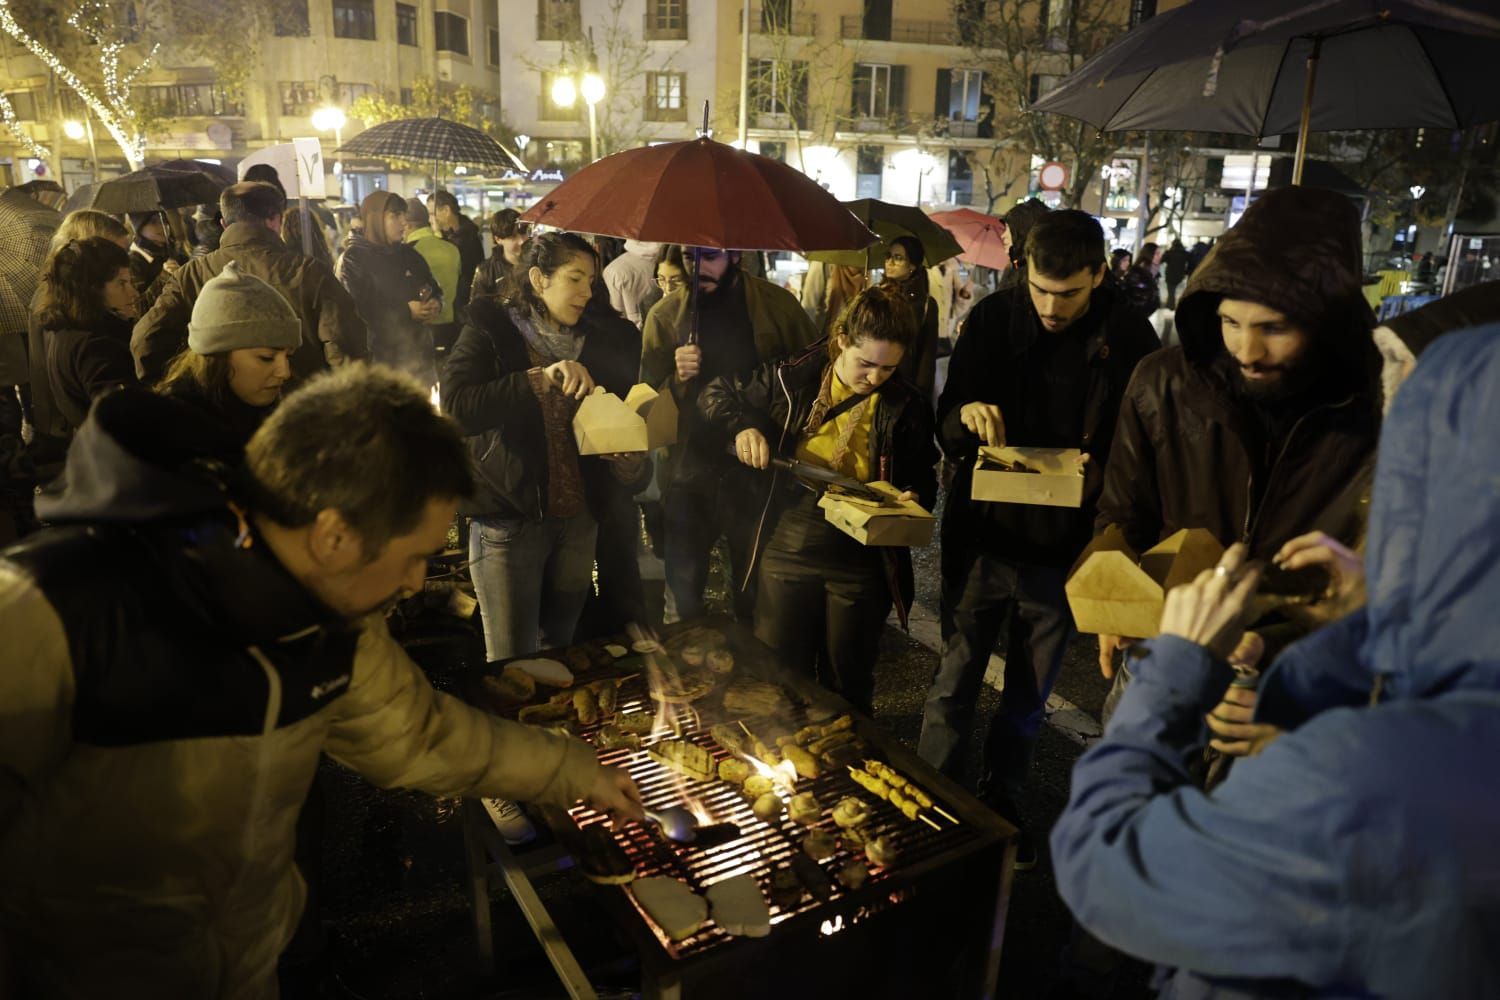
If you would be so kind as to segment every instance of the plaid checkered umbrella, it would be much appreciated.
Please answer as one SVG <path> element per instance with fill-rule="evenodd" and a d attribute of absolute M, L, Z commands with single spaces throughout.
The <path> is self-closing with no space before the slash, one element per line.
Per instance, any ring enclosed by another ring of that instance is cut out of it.
<path fill-rule="evenodd" d="M 442 118 L 414 118 L 383 123 L 367 129 L 337 149 L 340 154 L 397 159 L 417 163 L 463 164 L 473 166 L 505 168 L 515 165 L 513 159 L 497 141 L 478 129 Z"/>
<path fill-rule="evenodd" d="M 0 194 L 0 335 L 23 332 L 27 329 L 30 304 L 51 237 L 61 222 L 63 216 L 23 193 L 13 189 Z"/>

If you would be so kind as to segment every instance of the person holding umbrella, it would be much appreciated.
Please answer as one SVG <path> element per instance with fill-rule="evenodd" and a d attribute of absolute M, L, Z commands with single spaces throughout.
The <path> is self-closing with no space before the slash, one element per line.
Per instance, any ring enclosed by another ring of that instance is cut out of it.
<path fill-rule="evenodd" d="M 642 337 L 641 380 L 655 387 L 667 386 L 678 399 L 681 415 L 678 442 L 669 452 L 663 483 L 665 572 L 677 619 L 687 620 L 701 616 L 712 550 L 721 536 L 728 537 L 735 614 L 742 622 L 751 620 L 756 590 L 754 580 L 745 574 L 753 565 L 753 543 L 765 493 L 763 483 L 746 477 L 724 450 L 729 442 L 721 429 L 707 424 L 694 404 L 700 387 L 716 378 L 744 378 L 763 365 L 801 351 L 817 339 L 816 328 L 795 297 L 777 285 L 741 272 L 738 252 L 699 247 L 685 249 L 685 257 L 696 257 L 697 295 L 687 285 L 665 296 L 647 315 Z M 695 307 L 700 335 L 693 339 Z"/>
<path fill-rule="evenodd" d="M 917 325 L 906 294 L 888 284 L 859 293 L 835 322 L 833 335 L 791 359 L 762 366 L 748 377 L 715 379 L 706 386 L 698 402 L 705 419 L 732 439 L 737 461 L 752 469 L 766 469 L 773 457 L 795 458 L 862 482 L 887 481 L 929 509 L 937 494 L 932 413 L 919 390 L 898 372 L 916 337 Z M 755 634 L 779 653 L 786 664 L 818 679 L 867 715 L 872 713 L 875 662 L 880 636 L 894 601 L 904 622 L 914 592 L 909 550 L 865 547 L 827 522 L 818 506 L 819 495 L 788 477 L 768 500 L 761 522 L 769 524 L 772 505 L 781 511 L 761 560 L 755 618 Z"/>
<path fill-rule="evenodd" d="M 145 296 L 162 274 L 175 272 L 182 262 L 172 241 L 161 212 L 130 212 L 128 218 L 134 237 L 130 250 L 130 269 L 139 296 Z"/>

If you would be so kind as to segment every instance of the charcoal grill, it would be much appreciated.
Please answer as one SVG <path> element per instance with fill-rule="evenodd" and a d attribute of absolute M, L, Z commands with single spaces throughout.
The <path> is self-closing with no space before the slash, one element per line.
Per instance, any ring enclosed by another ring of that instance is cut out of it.
<path fill-rule="evenodd" d="M 994 996 L 1014 848 L 1014 829 L 856 714 L 856 731 L 869 746 L 868 757 L 883 760 L 925 790 L 953 820 L 929 811 L 938 828 L 908 818 L 855 783 L 846 769 L 826 769 L 816 779 L 798 779 L 795 791 L 812 791 L 826 808 L 817 827 L 837 832 L 827 810 L 842 797 L 853 794 L 872 806 L 868 835 L 889 837 L 899 852 L 891 867 L 872 866 L 866 884 L 851 892 L 832 879 L 841 864 L 856 856 L 845 846 L 822 865 L 833 885 L 825 900 L 806 893 L 797 905 L 784 909 L 768 899 L 771 875 L 789 864 L 810 829 L 783 815 L 776 824 L 761 823 L 738 788 L 721 781 L 697 782 L 683 778 L 638 750 L 600 751 L 601 761 L 630 771 L 649 809 L 683 804 L 685 792 L 718 821 L 736 823 L 742 836 L 721 846 L 706 848 L 669 842 L 652 824 L 627 824 L 612 831 L 635 865 L 637 879 L 658 874 L 679 879 L 698 892 L 730 875 L 754 874 L 769 902 L 772 926 L 768 938 L 732 938 L 712 921 L 686 939 L 673 941 L 652 922 L 625 887 L 599 886 L 600 900 L 640 957 L 645 997 L 816 996 Z M 594 995 L 553 924 L 530 909 L 541 906 L 520 860 L 488 829 L 489 847 L 569 992 L 581 998 Z M 774 666 L 774 655 L 744 629 L 724 621 L 701 622 L 725 633 L 736 656 L 736 675 L 777 681 L 804 701 L 831 704 L 842 713 L 852 711 L 827 692 Z M 670 713 L 675 732 L 645 739 L 646 749 L 659 739 L 682 738 L 706 748 L 718 762 L 734 755 L 711 737 L 708 726 L 723 719 L 711 710 L 675 706 Z M 536 809 L 564 845 L 583 828 L 606 821 L 604 816 L 582 804 L 569 810 Z M 656 711 L 643 676 L 621 687 L 618 711 Z M 794 729 L 806 724 L 805 703 L 781 720 Z M 599 726 L 583 727 L 581 737 L 594 743 Z M 560 865 L 549 855 L 541 867 Z M 763 989 L 748 985 L 762 976 Z"/>

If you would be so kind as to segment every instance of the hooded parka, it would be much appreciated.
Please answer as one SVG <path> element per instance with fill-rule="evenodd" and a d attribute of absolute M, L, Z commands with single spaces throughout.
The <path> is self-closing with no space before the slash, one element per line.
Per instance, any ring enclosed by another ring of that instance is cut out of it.
<path fill-rule="evenodd" d="M 1378 355 L 1370 337 L 1374 319 L 1360 292 L 1359 222 L 1351 202 L 1333 192 L 1298 187 L 1268 191 L 1216 245 L 1192 276 L 1175 315 L 1181 345 L 1153 353 L 1138 365 L 1125 394 L 1107 467 L 1095 530 L 1117 526 L 1132 547 L 1141 552 L 1181 528 L 1205 528 L 1223 544 L 1247 542 L 1252 558 L 1270 558 L 1288 539 L 1319 529 L 1349 544 L 1359 536 L 1379 423 Z M 1318 365 L 1316 383 L 1282 410 L 1274 431 L 1267 434 L 1252 402 L 1235 386 L 1240 377 L 1224 347 L 1216 309 L 1224 298 L 1254 301 L 1282 312 L 1309 335 L 1307 363 Z"/>
<path fill-rule="evenodd" d="M 1104 738 L 1082 757 L 1073 772 L 1070 800 L 1050 838 L 1059 891 L 1082 926 L 1115 948 L 1177 970 L 1161 995 L 1167 998 L 1297 997 L 1479 1000 L 1500 995 L 1500 803 L 1494 771 L 1500 750 L 1500 453 L 1500 325 L 1436 341 L 1395 399 L 1381 443 L 1367 546 L 1367 605 L 1285 650 L 1261 680 L 1256 719 L 1286 730 L 1259 755 L 1241 760 L 1211 794 L 1196 788 L 1187 764 L 1207 739 L 1203 718 L 1225 692 L 1234 671 L 1202 646 L 1174 636 L 1149 641 Z"/>

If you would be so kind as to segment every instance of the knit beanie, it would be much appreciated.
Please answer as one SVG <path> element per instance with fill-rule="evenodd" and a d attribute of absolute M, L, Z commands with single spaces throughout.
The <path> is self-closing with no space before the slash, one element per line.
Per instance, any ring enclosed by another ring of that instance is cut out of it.
<path fill-rule="evenodd" d="M 301 321 L 289 303 L 274 287 L 257 277 L 239 272 L 236 263 L 230 262 L 221 273 L 204 284 L 194 305 L 188 327 L 188 347 L 199 355 L 219 354 L 239 349 L 257 348 L 296 349 L 301 341 Z"/>

